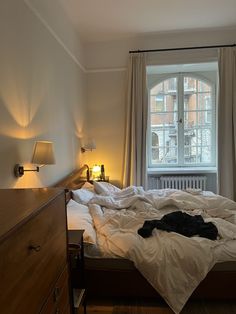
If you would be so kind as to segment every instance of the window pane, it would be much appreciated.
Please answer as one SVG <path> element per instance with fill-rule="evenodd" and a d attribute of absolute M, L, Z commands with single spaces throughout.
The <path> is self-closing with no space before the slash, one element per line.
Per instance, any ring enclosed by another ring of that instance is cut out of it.
<path fill-rule="evenodd" d="M 152 164 L 159 164 L 163 163 L 163 159 L 164 153 L 162 152 L 164 152 L 163 148 L 152 148 Z"/>
<path fill-rule="evenodd" d="M 165 97 L 166 103 L 166 111 L 177 111 L 177 105 L 176 94 L 172 94 L 174 95 L 166 95 L 166 99 Z"/>
<path fill-rule="evenodd" d="M 200 131 L 199 129 L 199 134 L 201 131 L 201 145 L 205 146 L 207 145 L 211 145 L 211 129 L 203 129 Z"/>
<path fill-rule="evenodd" d="M 211 146 L 205 146 L 207 147 L 202 147 L 202 154 L 201 158 L 202 156 L 202 161 L 203 163 L 207 163 L 211 162 Z"/>
<path fill-rule="evenodd" d="M 162 127 L 156 128 L 152 130 L 152 163 L 164 164 L 173 163 L 177 163 L 177 131 L 175 126 L 171 126 L 167 128 L 166 127 Z"/>
<path fill-rule="evenodd" d="M 207 125 L 208 124 L 212 124 L 212 112 L 210 111 L 205 111 L 205 124 Z"/>
<path fill-rule="evenodd" d="M 196 133 L 197 131 L 193 129 L 185 129 L 184 132 L 184 141 L 185 145 L 196 145 L 197 141 Z"/>
<path fill-rule="evenodd" d="M 184 152 L 185 153 L 184 158 L 184 162 L 187 163 L 191 163 L 196 162 L 197 153 L 196 148 L 196 146 L 198 142 L 198 131 L 197 129 L 192 127 L 193 128 L 188 128 L 184 129 L 184 143 L 185 147 Z"/>
<path fill-rule="evenodd" d="M 197 98 L 196 94 L 184 94 L 184 110 L 188 111 L 192 110 L 196 110 L 197 108 Z"/>
<path fill-rule="evenodd" d="M 202 112 L 198 112 L 198 116 L 197 121 L 198 119 L 198 125 L 201 126 L 209 126 L 211 125 L 212 117 L 211 111 L 200 111 Z"/>
<path fill-rule="evenodd" d="M 157 129 L 156 128 L 152 130 L 152 145 L 153 147 L 157 147 L 164 146 L 164 137 L 163 130 L 161 128 Z"/>
<path fill-rule="evenodd" d="M 152 88 L 150 91 L 150 94 L 153 95 L 157 95 L 159 93 L 164 93 L 164 85 L 162 81 L 161 83 L 160 83 Z"/>
<path fill-rule="evenodd" d="M 197 125 L 197 115 L 196 111 L 190 112 L 186 111 L 185 113 L 184 111 L 184 125 L 186 129 L 191 128 L 192 128 Z"/>
<path fill-rule="evenodd" d="M 212 108 L 212 103 L 211 94 L 209 93 L 201 93 L 199 94 L 198 95 L 198 109 L 203 109 L 201 110 L 210 109 Z"/>
<path fill-rule="evenodd" d="M 176 78 L 171 78 L 169 79 L 164 81 L 164 93 L 168 94 L 171 93 L 176 93 L 177 89 L 176 90 L 177 84 L 176 86 L 177 81 Z"/>
<path fill-rule="evenodd" d="M 196 149 L 196 163 L 201 163 L 202 161 L 202 147 L 201 146 L 197 146 Z"/>
<path fill-rule="evenodd" d="M 198 91 L 201 92 L 210 92 L 211 90 L 211 86 L 210 88 L 209 84 L 207 84 L 204 82 L 200 80 L 198 80 Z"/>
<path fill-rule="evenodd" d="M 198 122 L 199 127 L 200 126 L 204 126 L 205 124 L 205 112 L 198 112 L 198 115 L 197 113 L 198 116 L 197 118 Z"/>
<path fill-rule="evenodd" d="M 176 164 L 177 162 L 177 148 L 175 147 L 166 147 L 165 150 L 165 163 L 170 164 Z"/>
<path fill-rule="evenodd" d="M 185 94 L 194 92 L 196 91 L 197 81 L 195 78 L 188 77 L 184 77 L 184 90 Z"/>
<path fill-rule="evenodd" d="M 155 96 L 151 96 L 150 101 L 151 101 L 150 105 L 151 103 L 151 112 L 156 112 L 165 110 L 164 109 L 164 96 L 161 94 L 159 94 Z"/>
<path fill-rule="evenodd" d="M 151 114 L 151 126 L 168 126 L 166 127 L 172 126 L 176 124 L 177 117 L 177 113 L 175 112 L 170 112 L 168 113 L 155 113 Z"/>
<path fill-rule="evenodd" d="M 152 163 L 159 163 L 159 153 L 160 149 L 158 148 L 152 148 Z"/>
<path fill-rule="evenodd" d="M 196 163 L 197 157 L 197 150 L 196 146 L 185 145 L 184 150 L 184 162 L 187 163 Z"/>
<path fill-rule="evenodd" d="M 150 92 L 150 108 L 151 112 L 170 111 L 176 111 L 177 109 L 177 100 L 176 82 L 176 78 L 172 78 L 170 79 L 163 81 L 165 82 L 160 83 L 152 88 Z"/>

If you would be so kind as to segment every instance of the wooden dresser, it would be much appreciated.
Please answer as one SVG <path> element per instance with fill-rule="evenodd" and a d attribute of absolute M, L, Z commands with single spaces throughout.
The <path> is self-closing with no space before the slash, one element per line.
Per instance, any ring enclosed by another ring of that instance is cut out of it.
<path fill-rule="evenodd" d="M 65 195 L 63 190 L 52 188 L 43 188 L 39 189 L 6 189 L 0 190 L 0 303 L 0 314 L 33 314 L 37 313 L 50 314 L 67 314 L 71 313 L 68 278 L 67 238 L 66 225 Z"/>

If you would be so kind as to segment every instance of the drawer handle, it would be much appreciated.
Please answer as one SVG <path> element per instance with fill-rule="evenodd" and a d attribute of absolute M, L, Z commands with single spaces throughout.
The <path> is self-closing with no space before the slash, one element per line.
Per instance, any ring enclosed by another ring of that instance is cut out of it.
<path fill-rule="evenodd" d="M 33 246 L 35 245 L 31 245 L 30 244 L 29 249 L 35 251 L 35 252 L 39 252 L 41 250 L 41 246 L 39 245 Z"/>

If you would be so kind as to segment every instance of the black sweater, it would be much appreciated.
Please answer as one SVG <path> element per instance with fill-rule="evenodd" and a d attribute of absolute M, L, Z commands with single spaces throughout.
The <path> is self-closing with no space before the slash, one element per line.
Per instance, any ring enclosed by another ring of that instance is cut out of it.
<path fill-rule="evenodd" d="M 138 230 L 138 234 L 142 236 L 143 238 L 150 237 L 154 228 L 155 228 L 169 232 L 174 232 L 179 233 L 185 236 L 190 237 L 196 235 L 207 238 L 211 240 L 217 239 L 218 231 L 215 225 L 211 222 L 205 223 L 201 215 L 192 216 L 188 214 L 184 213 L 180 211 L 176 211 L 165 215 L 159 220 L 146 220 L 143 225 L 143 227 Z"/>

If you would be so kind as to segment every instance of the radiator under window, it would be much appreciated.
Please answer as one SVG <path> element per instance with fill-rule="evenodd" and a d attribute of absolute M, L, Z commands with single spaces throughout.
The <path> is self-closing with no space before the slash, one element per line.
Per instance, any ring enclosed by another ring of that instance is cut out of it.
<path fill-rule="evenodd" d="M 205 176 L 162 176 L 158 178 L 152 178 L 152 185 L 155 186 L 160 189 L 164 189 L 168 188 L 177 189 L 183 190 L 189 188 L 197 189 L 206 190 L 206 183 L 207 177 Z M 154 180 L 158 180 L 155 183 Z"/>

